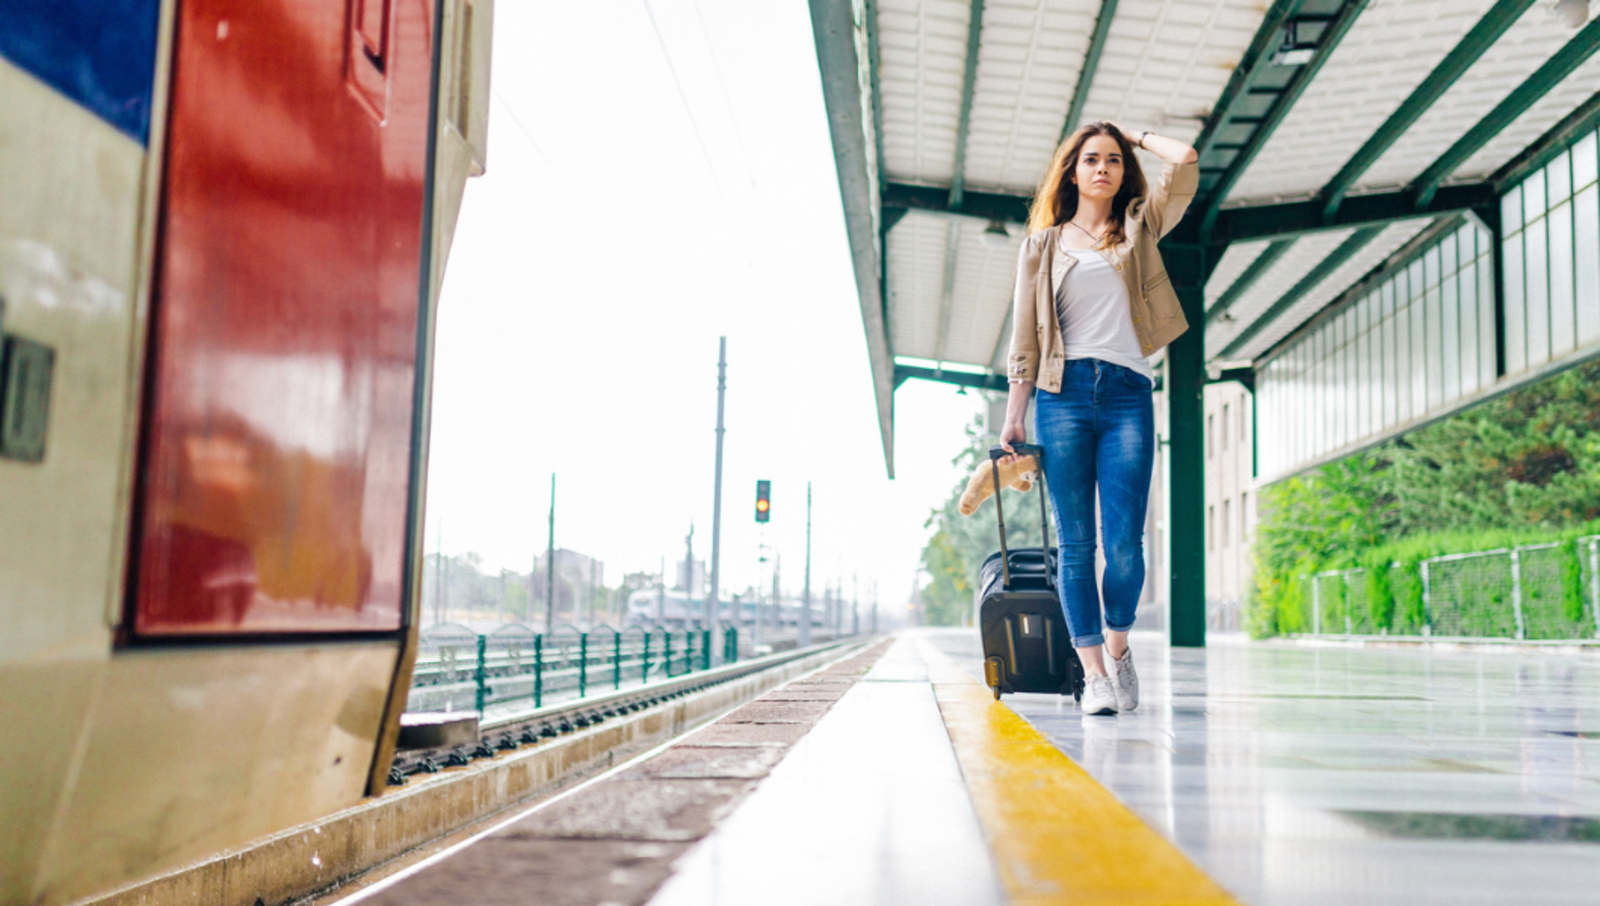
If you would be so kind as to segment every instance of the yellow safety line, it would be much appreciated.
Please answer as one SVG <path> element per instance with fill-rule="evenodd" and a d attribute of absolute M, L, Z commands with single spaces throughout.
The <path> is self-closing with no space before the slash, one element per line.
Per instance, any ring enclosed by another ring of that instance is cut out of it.
<path fill-rule="evenodd" d="M 918 641 L 952 743 L 1009 899 L 1012 904 L 1240 904 L 1162 835 L 1153 830 L 1052 743 L 924 638 Z"/>

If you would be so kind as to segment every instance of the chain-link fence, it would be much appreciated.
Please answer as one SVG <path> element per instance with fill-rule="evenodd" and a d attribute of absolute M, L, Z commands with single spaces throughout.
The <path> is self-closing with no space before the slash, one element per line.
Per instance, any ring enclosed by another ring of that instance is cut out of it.
<path fill-rule="evenodd" d="M 1284 627 L 1285 631 L 1313 634 L 1362 635 L 1380 634 L 1545 640 L 1600 639 L 1600 536 L 1587 536 L 1571 542 L 1530 545 L 1428 558 L 1410 565 L 1395 563 L 1375 582 L 1367 569 L 1332 570 L 1302 577 L 1299 593 L 1302 625 Z"/>

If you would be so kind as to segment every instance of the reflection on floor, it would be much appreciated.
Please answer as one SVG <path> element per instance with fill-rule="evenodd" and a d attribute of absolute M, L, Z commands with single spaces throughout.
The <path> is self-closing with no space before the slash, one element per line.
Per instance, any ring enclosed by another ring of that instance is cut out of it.
<path fill-rule="evenodd" d="M 651 906 L 874 904 L 998 906 L 1006 901 L 943 724 L 926 668 L 913 645 L 902 638 L 775 767 L 753 795 L 675 866 L 676 874 L 651 902 Z"/>
<path fill-rule="evenodd" d="M 1068 700 L 1036 695 L 1007 696 L 1006 702 L 1245 903 L 1289 906 L 1444 903 L 1600 903 L 1600 706 L 1600 657 L 1303 647 L 1223 642 L 1204 650 L 1167 648 L 1156 635 L 1134 635 L 1144 702 L 1137 712 L 1112 718 L 1084 718 Z M 970 630 L 931 633 L 932 642 L 974 676 L 981 677 L 980 642 Z"/>

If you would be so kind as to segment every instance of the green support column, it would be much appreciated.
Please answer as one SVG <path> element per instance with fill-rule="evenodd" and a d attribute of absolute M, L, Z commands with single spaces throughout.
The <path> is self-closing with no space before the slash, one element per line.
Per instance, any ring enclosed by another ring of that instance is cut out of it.
<path fill-rule="evenodd" d="M 1166 373 L 1168 400 L 1167 436 L 1169 460 L 1167 512 L 1166 526 L 1169 543 L 1169 640 L 1174 647 L 1204 647 L 1206 630 L 1205 490 L 1205 468 L 1203 438 L 1203 389 L 1205 384 L 1204 339 L 1204 285 L 1218 254 L 1209 246 L 1168 242 L 1162 245 L 1163 259 L 1190 328 L 1168 347 Z"/>

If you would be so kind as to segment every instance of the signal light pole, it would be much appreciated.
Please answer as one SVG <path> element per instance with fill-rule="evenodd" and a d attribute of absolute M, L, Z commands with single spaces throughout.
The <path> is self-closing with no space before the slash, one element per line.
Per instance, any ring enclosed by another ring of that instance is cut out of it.
<path fill-rule="evenodd" d="M 798 647 L 808 647 L 811 642 L 811 592 L 810 583 L 811 561 L 811 505 L 812 501 L 811 484 L 808 480 L 807 487 L 806 557 L 802 611 L 799 628 Z"/>
<path fill-rule="evenodd" d="M 759 646 L 762 616 L 760 582 L 761 565 L 767 562 L 764 528 L 770 519 L 771 502 L 770 498 L 771 484 L 770 480 L 757 480 L 756 487 L 755 521 L 762 526 L 758 550 L 758 579 L 755 611 L 751 637 L 752 646 Z M 772 604 L 777 605 L 775 594 Z"/>
<path fill-rule="evenodd" d="M 546 634 L 551 633 L 554 623 L 555 555 L 554 535 L 556 475 L 552 472 L 549 518 L 547 556 L 547 589 L 544 630 Z"/>
<path fill-rule="evenodd" d="M 725 378 L 726 364 L 726 336 L 719 338 L 715 475 L 710 584 L 707 595 L 707 617 L 706 624 L 713 642 L 713 652 L 720 650 L 714 643 L 721 638 L 718 630 L 719 604 L 718 598 L 720 547 L 720 514 L 723 459 Z M 713 660 L 720 662 L 721 658 L 713 654 Z"/>

